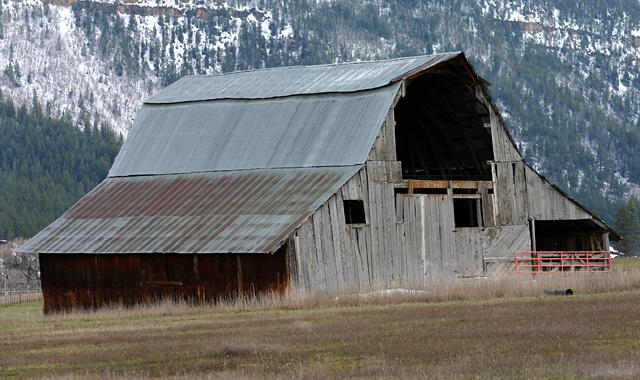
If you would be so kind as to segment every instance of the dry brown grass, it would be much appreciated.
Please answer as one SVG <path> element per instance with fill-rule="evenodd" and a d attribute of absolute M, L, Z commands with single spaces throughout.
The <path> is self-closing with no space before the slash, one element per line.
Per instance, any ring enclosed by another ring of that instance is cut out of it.
<path fill-rule="evenodd" d="M 446 378 L 639 378 L 640 371 L 640 269 L 630 268 L 605 276 L 538 278 L 471 280 L 430 285 L 429 293 L 384 295 L 297 294 L 286 296 L 265 296 L 204 306 L 164 303 L 127 309 L 115 306 L 96 311 L 78 311 L 50 316 L 35 312 L 34 305 L 0 308 L 0 378 L 88 379 L 145 378 L 190 379 L 274 379 L 395 378 L 401 379 Z M 550 288 L 572 288 L 575 296 L 545 296 L 542 291 Z"/>

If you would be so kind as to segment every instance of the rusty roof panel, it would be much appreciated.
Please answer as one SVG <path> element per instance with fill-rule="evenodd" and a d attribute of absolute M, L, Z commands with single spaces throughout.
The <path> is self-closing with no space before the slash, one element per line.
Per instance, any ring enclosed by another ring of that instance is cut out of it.
<path fill-rule="evenodd" d="M 265 168 L 339 166 L 364 164 L 400 85 L 396 83 L 379 89 L 349 94 L 328 94 L 313 96 L 298 96 L 275 99 L 241 100 L 224 100 L 164 105 L 144 105 L 140 112 L 130 133 L 108 176 L 118 176 L 183 173 L 226 170 L 239 170 Z"/>
<path fill-rule="evenodd" d="M 253 170 L 226 172 L 108 178 L 52 224 L 29 241 L 21 250 L 27 252 L 52 253 L 96 253 L 107 254 L 132 253 L 269 253 L 274 251 L 285 237 L 294 230 L 362 167 L 358 165 L 345 167 Z"/>
<path fill-rule="evenodd" d="M 239 72 L 208 76 L 188 76 L 183 78 L 147 100 L 146 103 L 162 104 L 220 99 L 260 99 L 299 95 L 353 92 L 383 87 L 408 75 L 412 76 L 451 60 L 465 56 L 460 52 L 452 52 L 431 55 L 387 60 L 326 65 L 288 67 Z"/>

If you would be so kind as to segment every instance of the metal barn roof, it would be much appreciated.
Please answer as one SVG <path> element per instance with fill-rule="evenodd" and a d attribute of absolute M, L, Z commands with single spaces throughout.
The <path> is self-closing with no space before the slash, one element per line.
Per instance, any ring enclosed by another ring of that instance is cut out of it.
<path fill-rule="evenodd" d="M 397 92 L 401 84 L 395 83 L 382 88 L 348 94 L 326 94 L 314 96 L 297 96 L 272 99 L 208 101 L 165 105 L 144 105 L 137 117 L 133 128 L 109 173 L 110 177 L 120 176 L 181 173 L 268 168 L 337 166 L 356 165 L 364 163 Z"/>
<path fill-rule="evenodd" d="M 207 76 L 189 76 L 183 78 L 147 100 L 146 103 L 160 104 L 221 99 L 260 99 L 300 95 L 312 95 L 324 93 L 340 93 L 360 91 L 382 87 L 406 77 L 415 75 L 455 59 L 460 59 L 463 64 L 468 64 L 462 52 L 453 52 L 431 55 L 378 61 L 309 66 L 275 68 Z M 473 70 L 469 65 L 468 69 Z"/>
<path fill-rule="evenodd" d="M 339 166 L 364 164 L 389 109 L 401 86 L 400 79 L 409 78 L 449 62 L 465 67 L 473 78 L 477 76 L 461 52 L 395 59 L 383 61 L 257 70 L 212 76 L 186 77 L 160 92 L 144 104 L 109 174 L 110 177 L 268 168 Z"/>
<path fill-rule="evenodd" d="M 130 253 L 269 253 L 275 251 L 283 239 L 306 219 L 362 167 L 360 166 L 347 167 L 256 170 L 230 172 L 108 178 L 76 204 L 61 217 L 22 247 L 24 252 L 107 254 Z"/>

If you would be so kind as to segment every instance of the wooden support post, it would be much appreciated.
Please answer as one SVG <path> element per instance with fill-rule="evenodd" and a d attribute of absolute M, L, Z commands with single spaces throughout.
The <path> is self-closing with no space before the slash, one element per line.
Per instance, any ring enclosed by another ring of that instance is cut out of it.
<path fill-rule="evenodd" d="M 530 226 L 531 242 L 531 250 L 533 251 L 537 251 L 536 243 L 535 230 L 535 221 L 534 219 L 530 219 L 529 222 Z"/>
<path fill-rule="evenodd" d="M 244 297 L 243 284 L 242 263 L 241 260 L 241 256 L 240 254 L 236 254 L 237 260 L 237 271 L 238 291 L 238 297 L 241 301 Z"/>
<path fill-rule="evenodd" d="M 198 258 L 197 254 L 193 254 L 193 283 L 195 287 L 196 291 L 196 297 L 199 301 L 204 302 L 204 294 L 202 291 L 202 287 L 199 280 Z"/>
<path fill-rule="evenodd" d="M 595 243 L 598 249 L 598 250 L 602 251 L 606 251 L 605 250 L 601 244 L 600 239 L 598 239 L 595 233 L 596 232 L 592 232 L 592 236 Z"/>

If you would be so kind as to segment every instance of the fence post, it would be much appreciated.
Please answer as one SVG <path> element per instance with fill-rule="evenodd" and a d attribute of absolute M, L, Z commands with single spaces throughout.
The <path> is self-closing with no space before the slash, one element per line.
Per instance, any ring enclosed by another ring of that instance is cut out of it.
<path fill-rule="evenodd" d="M 590 255 L 588 252 L 586 255 L 586 262 L 587 268 L 587 272 L 591 272 L 591 267 L 589 261 Z"/>

